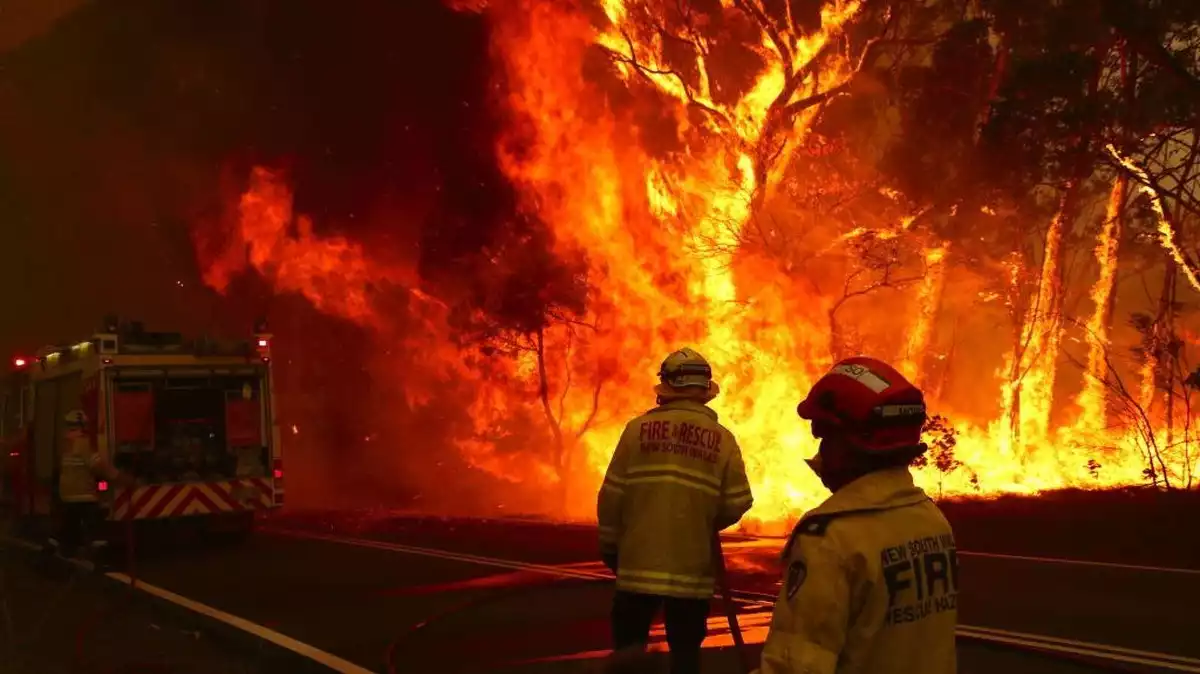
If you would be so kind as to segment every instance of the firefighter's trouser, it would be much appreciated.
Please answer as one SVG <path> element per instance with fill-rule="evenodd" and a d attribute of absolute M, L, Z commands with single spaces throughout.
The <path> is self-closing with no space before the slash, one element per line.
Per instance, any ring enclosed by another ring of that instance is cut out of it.
<path fill-rule="evenodd" d="M 651 624 L 661 606 L 663 610 L 667 640 L 670 651 L 670 674 L 695 674 L 699 672 L 701 645 L 707 634 L 707 621 L 709 613 L 709 599 L 688 599 L 617 591 L 614 597 L 611 620 L 614 651 L 648 644 Z"/>
<path fill-rule="evenodd" d="M 60 550 L 62 555 L 67 557 L 74 556 L 94 532 L 96 520 L 100 513 L 98 506 L 93 502 L 63 502 L 62 517 L 59 533 Z"/>

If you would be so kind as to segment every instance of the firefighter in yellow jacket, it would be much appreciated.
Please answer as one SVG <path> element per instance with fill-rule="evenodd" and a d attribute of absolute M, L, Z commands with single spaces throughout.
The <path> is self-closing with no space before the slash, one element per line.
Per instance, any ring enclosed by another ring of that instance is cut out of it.
<path fill-rule="evenodd" d="M 714 591 L 713 539 L 717 532 L 738 522 L 753 501 L 740 450 L 732 433 L 718 422 L 718 415 L 706 405 L 720 392 L 707 361 L 693 349 L 685 348 L 670 354 L 661 365 L 656 393 L 658 406 L 627 424 L 610 463 L 598 499 L 601 556 L 617 578 L 612 613 L 614 651 L 646 646 L 654 615 L 662 607 L 673 674 L 698 672 L 701 643 L 706 636 L 709 603 Z"/>
<path fill-rule="evenodd" d="M 88 429 L 88 417 L 82 410 L 73 410 L 64 416 L 64 433 L 61 443 L 58 486 L 58 496 L 63 506 L 59 540 L 51 539 L 51 547 L 58 547 L 63 556 L 72 556 L 89 533 L 90 525 L 98 513 L 97 480 L 115 482 L 123 480 L 121 475 L 96 449 Z"/>
<path fill-rule="evenodd" d="M 959 581 L 955 542 L 949 523 L 928 496 L 915 485 L 908 466 L 927 449 L 920 439 L 927 414 L 922 393 L 890 366 L 871 358 L 855 357 L 840 362 L 815 385 L 798 408 L 799 416 L 811 422 L 813 436 L 820 440 L 819 454 L 808 462 L 833 495 L 800 519 L 784 551 L 784 579 L 762 655 L 761 674 L 954 674 L 956 667 L 955 635 Z"/>

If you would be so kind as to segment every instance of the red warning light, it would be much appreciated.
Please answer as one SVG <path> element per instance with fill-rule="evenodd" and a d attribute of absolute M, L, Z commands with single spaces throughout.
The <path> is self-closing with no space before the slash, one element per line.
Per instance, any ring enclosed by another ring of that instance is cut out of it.
<path fill-rule="evenodd" d="M 13 360 L 14 367 L 18 368 L 22 368 L 26 366 L 28 362 L 25 358 L 18 357 Z"/>
<path fill-rule="evenodd" d="M 268 340 L 266 339 L 259 339 L 258 342 L 258 347 L 262 348 L 266 348 L 268 345 Z"/>
<path fill-rule="evenodd" d="M 99 481 L 97 484 L 97 490 L 101 492 L 106 492 L 109 488 L 109 483 L 106 481 Z"/>

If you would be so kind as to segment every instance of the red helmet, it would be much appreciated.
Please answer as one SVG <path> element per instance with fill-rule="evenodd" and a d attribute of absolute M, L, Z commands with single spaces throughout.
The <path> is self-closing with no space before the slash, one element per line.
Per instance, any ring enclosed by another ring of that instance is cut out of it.
<path fill-rule="evenodd" d="M 817 381 L 797 409 L 799 416 L 812 422 L 814 437 L 821 438 L 834 433 L 844 433 L 855 447 L 873 453 L 883 453 L 924 450 L 921 440 L 927 413 L 922 393 L 896 370 L 882 361 L 862 356 L 843 359 Z"/>

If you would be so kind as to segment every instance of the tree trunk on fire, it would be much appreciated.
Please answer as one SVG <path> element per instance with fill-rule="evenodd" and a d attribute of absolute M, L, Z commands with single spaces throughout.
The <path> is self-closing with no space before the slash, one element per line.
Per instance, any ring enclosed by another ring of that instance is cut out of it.
<path fill-rule="evenodd" d="M 1058 342 L 1062 325 L 1063 277 L 1067 248 L 1063 243 L 1064 235 L 1075 222 L 1081 212 L 1080 187 L 1094 169 L 1093 137 L 1084 135 L 1074 153 L 1074 162 L 1066 183 L 1057 214 L 1047 233 L 1042 275 L 1039 279 L 1036 304 L 1018 318 L 1025 323 L 1034 322 L 1027 331 L 1023 326 L 1018 328 L 1017 348 L 1014 352 L 1013 367 L 1010 373 L 1010 386 L 1012 391 L 1011 416 L 1014 448 L 1021 448 L 1021 413 L 1022 381 L 1033 362 L 1024 357 L 1031 343 L 1036 343 L 1049 352 L 1027 354 L 1032 359 L 1051 359 L 1042 365 L 1047 376 L 1043 378 L 1049 389 L 1041 394 L 1052 396 L 1053 375 L 1058 357 Z M 1101 71 L 1098 57 L 1089 78 L 1089 98 L 1095 98 L 1099 88 Z M 1040 335 L 1033 333 L 1034 329 L 1041 330 Z"/>
<path fill-rule="evenodd" d="M 554 444 L 554 458 L 556 470 L 559 478 L 560 506 L 565 507 L 568 502 L 569 467 L 569 459 L 566 444 L 564 440 L 560 419 L 555 416 L 549 398 L 549 386 L 548 375 L 545 358 L 545 341 L 544 328 L 539 327 L 535 335 L 535 345 L 539 382 L 539 397 L 547 424 L 551 432 Z"/>
<path fill-rule="evenodd" d="M 1011 55 L 1006 41 L 1001 36 L 987 89 L 978 102 L 975 120 L 975 129 L 974 139 L 977 144 L 986 125 L 1004 78 L 1008 71 Z M 915 383 L 925 389 L 927 399 L 936 399 L 947 380 L 948 361 L 936 380 L 925 376 L 928 362 L 928 348 L 922 348 L 916 353 L 911 353 L 907 356 L 915 366 Z M 928 308 L 929 314 L 929 326 L 923 347 L 937 343 L 937 328 L 945 297 L 943 284 L 939 284 Z M 951 214 L 955 208 L 944 208 L 939 206 L 931 209 L 921 219 L 938 217 Z M 939 258 L 934 264 L 948 266 L 948 262 L 943 258 Z M 957 330 L 957 319 L 954 324 Z M 944 268 L 941 273 L 947 273 Z"/>
<path fill-rule="evenodd" d="M 1016 318 L 1014 322 L 1015 331 L 1013 345 L 1013 355 L 1009 375 L 1010 392 L 1009 433 L 1011 446 L 1015 452 L 1020 447 L 1021 381 L 1023 375 L 1022 370 L 1026 346 L 1024 322 L 1024 318 Z"/>
<path fill-rule="evenodd" d="M 1178 268 L 1173 259 L 1168 257 L 1164 275 L 1163 289 L 1160 295 L 1159 312 L 1156 330 L 1159 334 L 1154 355 L 1156 359 L 1153 370 L 1157 385 L 1164 393 L 1166 433 L 1164 443 L 1164 447 L 1172 447 L 1174 440 L 1174 375 L 1177 355 L 1175 344 L 1174 322 Z M 1156 474 L 1161 476 L 1164 486 L 1170 487 L 1169 478 L 1161 451 L 1157 445 L 1152 444 L 1151 468 Z"/>
<path fill-rule="evenodd" d="M 840 324 L 838 320 L 837 313 L 844 302 L 840 301 L 828 311 L 829 337 L 828 346 L 831 362 L 836 364 L 841 358 L 844 350 L 844 346 Z"/>
<path fill-rule="evenodd" d="M 959 319 L 957 315 L 952 325 L 950 342 L 946 356 L 937 372 L 937 377 L 928 378 L 924 391 L 927 400 L 938 400 L 951 378 L 957 353 Z"/>

